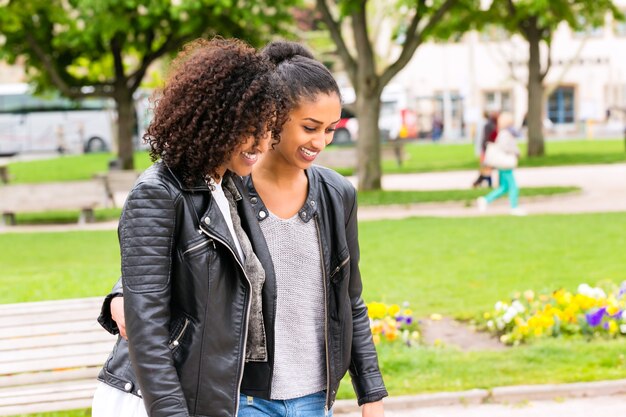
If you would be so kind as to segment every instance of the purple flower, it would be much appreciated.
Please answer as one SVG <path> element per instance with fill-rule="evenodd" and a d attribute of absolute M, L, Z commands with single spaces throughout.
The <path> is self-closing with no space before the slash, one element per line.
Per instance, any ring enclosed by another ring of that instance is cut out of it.
<path fill-rule="evenodd" d="M 606 313 L 606 307 L 603 307 L 598 309 L 594 312 L 586 314 L 586 318 L 587 322 L 590 326 L 595 327 L 599 325 L 602 321 L 603 318 Z"/>
<path fill-rule="evenodd" d="M 623 282 L 622 282 L 619 293 L 617 297 L 618 299 L 622 297 L 622 296 L 626 294 L 626 281 L 625 281 Z"/>
<path fill-rule="evenodd" d="M 406 317 L 405 320 L 405 321 L 407 325 L 411 325 L 413 320 L 413 318 L 409 316 L 410 317 Z"/>

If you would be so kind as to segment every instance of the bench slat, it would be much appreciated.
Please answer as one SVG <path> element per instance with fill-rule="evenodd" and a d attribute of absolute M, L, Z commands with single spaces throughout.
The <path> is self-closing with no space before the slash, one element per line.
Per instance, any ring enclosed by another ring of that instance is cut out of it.
<path fill-rule="evenodd" d="M 74 310 L 51 311 L 44 314 L 40 313 L 22 314 L 15 314 L 0 320 L 0 328 L 19 327 L 33 325 L 49 324 L 53 325 L 61 322 L 83 320 L 88 321 L 88 320 L 95 321 L 99 313 L 92 308 L 88 307 Z"/>
<path fill-rule="evenodd" d="M 103 366 L 95 366 L 91 367 L 64 370 L 28 373 L 24 373 L 7 376 L 0 376 L 0 388 L 17 387 L 40 384 L 55 383 L 66 381 L 72 381 L 86 379 L 96 380 L 97 376 Z"/>
<path fill-rule="evenodd" d="M 42 335 L 51 335 L 63 333 L 78 332 L 85 331 L 100 330 L 104 331 L 95 319 L 86 320 L 56 323 L 54 325 L 48 324 L 44 324 L 28 326 L 14 327 L 4 327 L 0 328 L 0 339 L 8 339 L 22 337 L 26 337 Z"/>
<path fill-rule="evenodd" d="M 92 308 L 99 310 L 104 298 L 105 297 L 89 297 L 91 298 L 72 299 L 54 300 L 6 304 L 0 304 L 0 314 L 4 320 L 5 315 L 30 313 L 41 312 L 39 313 L 63 310 L 70 310 L 86 308 Z"/>
<path fill-rule="evenodd" d="M 78 344 L 66 344 L 61 346 L 30 349 L 22 349 L 5 352 L 0 357 L 0 374 L 4 373 L 5 364 L 13 362 L 36 360 L 50 358 L 71 357 L 77 355 L 83 355 L 93 353 L 108 353 L 112 351 L 114 340 L 108 340 L 103 342 Z"/>
<path fill-rule="evenodd" d="M 50 401 L 42 403 L 34 403 L 34 404 L 0 407 L 0 416 L 12 416 L 24 414 L 40 413 L 56 411 L 77 410 L 91 407 L 92 401 L 91 397 L 87 398 L 83 393 L 77 393 L 74 395 L 78 398 L 61 401 Z"/>
<path fill-rule="evenodd" d="M 11 403 L 15 404 L 26 403 L 19 399 L 14 399 L 10 396 L 17 394 L 22 397 L 42 395 L 53 394 L 63 394 L 69 390 L 83 390 L 88 389 L 94 391 L 97 382 L 92 379 L 82 379 L 80 380 L 68 381 L 52 384 L 48 383 L 14 388 L 0 388 L 0 405 L 6 405 Z"/>
<path fill-rule="evenodd" d="M 7 338 L 0 341 L 0 352 L 4 352 L 22 349 L 59 346 L 70 344 L 76 344 L 90 342 L 115 341 L 117 336 L 112 336 L 102 329 L 98 328 L 88 332 L 77 332 L 62 334 L 30 337 L 14 338 L 15 339 Z"/>
<path fill-rule="evenodd" d="M 68 369 L 89 366 L 102 366 L 106 361 L 109 352 L 102 352 L 93 354 L 75 355 L 71 357 L 51 358 L 40 360 L 19 361 L 3 364 L 0 372 L 5 375 L 26 372 L 43 371 L 59 369 Z"/>

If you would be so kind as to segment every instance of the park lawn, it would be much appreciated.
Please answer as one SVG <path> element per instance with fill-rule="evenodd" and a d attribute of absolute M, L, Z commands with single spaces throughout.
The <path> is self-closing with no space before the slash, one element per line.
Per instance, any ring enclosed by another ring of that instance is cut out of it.
<path fill-rule="evenodd" d="M 477 158 L 474 153 L 474 145 L 469 143 L 459 144 L 434 144 L 430 142 L 407 142 L 404 147 L 405 157 L 402 166 L 398 166 L 393 158 L 383 160 L 382 167 L 384 173 L 405 173 L 462 170 L 477 170 L 478 166 Z M 526 143 L 520 143 L 521 156 L 520 167 L 560 166 L 569 165 L 616 163 L 626 162 L 626 151 L 624 141 L 620 140 L 586 140 L 546 141 L 546 156 L 531 158 L 526 157 Z M 354 169 L 347 167 L 332 167 L 343 175 L 350 175 L 354 174 Z M 332 151 L 331 147 L 326 151 Z"/>
<path fill-rule="evenodd" d="M 94 154 L 76 155 L 67 155 L 58 157 L 51 159 L 44 159 L 9 163 L 9 170 L 11 177 L 11 183 L 32 183 L 55 182 L 86 180 L 92 179 L 94 175 L 108 171 L 108 167 L 109 161 L 113 159 L 114 155 L 110 153 L 92 153 Z M 144 151 L 140 152 L 136 152 L 134 156 L 135 168 L 141 171 L 146 169 L 151 163 L 148 153 Z"/>
<path fill-rule="evenodd" d="M 516 291 L 531 289 L 537 292 L 549 292 L 562 287 L 574 291 L 581 282 L 594 284 L 607 278 L 618 283 L 626 279 L 623 255 L 626 251 L 626 213 L 529 216 L 525 217 L 491 216 L 472 218 L 417 218 L 361 222 L 359 229 L 361 253 L 360 265 L 364 281 L 364 299 L 389 303 L 409 302 L 418 317 L 438 313 L 451 316 L 466 317 L 490 309 L 495 301 L 509 297 Z M 94 296 L 104 294 L 119 275 L 119 251 L 116 231 L 41 233 L 0 233 L 0 285 L 11 290 L 0 293 L 0 303 Z"/>
<path fill-rule="evenodd" d="M 66 156 L 48 160 L 38 160 L 23 162 L 15 162 L 8 165 L 13 183 L 33 183 L 92 179 L 95 174 L 108 171 L 108 163 L 114 156 L 109 153 Z M 475 170 L 478 166 L 472 144 L 434 144 L 430 142 L 410 142 L 405 145 L 406 160 L 400 168 L 393 160 L 383 160 L 383 173 L 403 173 L 460 170 Z M 590 140 L 550 141 L 546 142 L 546 156 L 529 159 L 522 156 L 519 166 L 553 166 L 626 162 L 626 153 L 623 140 L 614 140 Z M 148 153 L 144 151 L 135 153 L 135 168 L 140 171 L 146 169 L 151 163 Z M 345 167 L 332 167 L 344 175 L 351 175 L 354 169 Z M 522 155 L 525 155 L 525 144 L 521 144 Z M 330 147 L 324 152 L 331 152 L 336 148 Z"/>
<path fill-rule="evenodd" d="M 30 225 L 53 224 L 72 224 L 77 223 L 80 215 L 79 211 L 73 210 L 75 211 L 53 211 L 26 213 L 16 213 L 15 217 L 17 225 Z M 95 221 L 99 222 L 115 220 L 119 219 L 122 209 L 120 208 L 108 208 L 106 209 L 95 209 L 94 212 Z"/>
<path fill-rule="evenodd" d="M 505 299 L 517 291 L 532 289 L 536 292 L 550 292 L 558 288 L 576 289 L 580 283 L 594 284 L 605 279 L 618 283 L 626 278 L 623 255 L 626 251 L 626 213 L 530 216 L 521 218 L 504 216 L 471 218 L 420 218 L 364 222 L 360 223 L 361 268 L 364 284 L 364 300 L 391 303 L 408 302 L 418 318 L 434 313 L 463 318 L 471 317 L 490 309 L 497 300 Z M 611 341 L 598 340 L 591 343 L 581 339 L 553 339 L 501 351 L 461 352 L 451 347 L 408 347 L 383 343 L 379 345 L 381 366 L 391 395 L 399 395 L 435 391 L 449 391 L 519 384 L 534 384 L 626 378 L 626 338 Z M 115 231 L 25 234 L 0 234 L 1 286 L 10 290 L 0 294 L 0 303 L 104 295 L 119 275 L 119 257 Z M 354 397 L 347 381 L 340 390 L 340 398 Z"/>

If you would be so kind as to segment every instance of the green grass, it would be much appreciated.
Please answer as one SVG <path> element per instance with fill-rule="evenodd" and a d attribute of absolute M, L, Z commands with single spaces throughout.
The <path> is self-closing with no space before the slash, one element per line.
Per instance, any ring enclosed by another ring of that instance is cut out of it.
<path fill-rule="evenodd" d="M 382 344 L 378 346 L 380 364 L 388 390 L 393 396 L 430 392 L 467 390 L 477 388 L 488 389 L 501 386 L 536 384 L 565 383 L 617 379 L 626 378 L 626 361 L 624 353 L 626 349 L 626 337 L 619 340 L 601 340 L 590 342 L 579 340 L 548 340 L 528 346 L 510 348 L 500 351 L 462 352 L 451 347 L 426 347 L 410 348 L 400 344 Z M 347 376 L 342 382 L 339 392 L 339 398 L 355 398 Z"/>
<path fill-rule="evenodd" d="M 587 164 L 598 164 L 626 162 L 626 151 L 624 147 L 624 140 L 590 140 L 550 141 L 546 142 L 546 155 L 542 157 L 526 158 L 526 144 L 520 144 L 521 153 L 520 166 L 525 167 L 557 166 Z M 475 157 L 473 144 L 441 144 L 411 142 L 405 144 L 405 160 L 402 166 L 398 167 L 394 159 L 385 159 L 382 165 L 384 173 L 400 173 L 463 170 L 475 170 L 478 166 L 477 158 Z M 345 167 L 334 167 L 344 175 L 351 175 L 355 170 Z M 331 146 L 327 151 L 333 151 Z"/>
<path fill-rule="evenodd" d="M 361 269 L 365 280 L 364 299 L 391 302 L 409 301 L 414 311 L 420 316 L 436 313 L 454 316 L 463 316 L 489 309 L 497 300 L 509 298 L 515 291 L 532 289 L 538 292 L 549 292 L 562 287 L 575 290 L 582 281 L 592 284 L 608 278 L 618 283 L 626 279 L 623 255 L 626 251 L 626 213 L 606 213 L 601 214 L 528 216 L 524 217 L 437 218 L 414 218 L 405 220 L 364 222 L 360 223 Z"/>
<path fill-rule="evenodd" d="M 108 171 L 108 162 L 115 156 L 109 153 L 72 156 L 65 156 L 49 160 L 39 160 L 24 162 L 15 162 L 8 165 L 13 183 L 27 183 L 65 181 L 90 179 L 95 174 Z M 472 144 L 440 144 L 414 142 L 405 144 L 406 162 L 399 168 L 393 160 L 383 160 L 383 172 L 388 173 L 401 173 L 477 169 L 477 163 Z M 626 162 L 626 154 L 623 140 L 578 140 L 574 141 L 546 141 L 546 156 L 532 159 L 521 157 L 520 166 L 551 166 Z M 135 156 L 135 166 L 138 171 L 148 167 L 151 163 L 147 152 L 137 152 Z M 348 175 L 353 173 L 353 168 L 335 167 L 341 174 Z M 522 154 L 525 155 L 525 145 L 521 144 Z M 334 148 L 330 146 L 325 152 L 332 152 Z"/>
<path fill-rule="evenodd" d="M 527 217 L 425 218 L 364 222 L 360 223 L 361 265 L 365 300 L 398 303 L 408 301 L 417 316 L 422 317 L 435 313 L 458 317 L 473 316 L 492 307 L 495 301 L 509 298 L 514 292 L 530 289 L 540 292 L 549 292 L 561 287 L 573 290 L 582 282 L 593 284 L 606 279 L 619 283 L 626 278 L 623 255 L 626 251 L 626 213 L 531 216 Z M 598 340 L 594 341 L 553 339 L 496 352 L 461 352 L 450 347 L 437 348 L 433 347 L 408 348 L 401 345 L 379 345 L 380 359 L 386 382 L 392 395 L 448 390 L 460 390 L 518 384 L 537 384 L 626 378 L 626 337 L 614 341 Z M 0 234 L 0 266 L 0 286 L 10 289 L 0 294 L 1 303 L 104 295 L 119 276 L 119 257 L 115 231 L 93 232 L 18 234 Z M 349 382 L 340 389 L 341 398 L 353 397 Z M 77 417 L 84 414 L 59 414 Z"/>
<path fill-rule="evenodd" d="M 0 266 L 0 286 L 7 290 L 0 292 L 0 303 L 7 303 L 94 296 L 106 294 L 119 275 L 120 263 L 117 235 L 115 231 L 99 231 L 95 232 L 28 233 L 0 234 Z"/>
<path fill-rule="evenodd" d="M 93 175 L 108 171 L 108 162 L 115 157 L 109 153 L 96 153 L 94 154 L 62 156 L 58 158 L 9 163 L 9 170 L 11 178 L 11 183 L 31 183 L 56 182 L 93 179 Z M 150 165 L 151 161 L 147 152 L 136 152 L 134 158 L 136 170 L 144 170 Z"/>
<path fill-rule="evenodd" d="M 59 412 L 40 413 L 30 414 L 22 414 L 11 417 L 91 417 L 91 409 L 82 409 L 80 410 L 71 410 Z"/>
<path fill-rule="evenodd" d="M 17 225 L 30 225 L 53 224 L 70 224 L 77 223 L 80 215 L 79 211 L 49 211 L 47 212 L 21 213 L 16 213 L 16 221 Z M 108 209 L 95 209 L 94 212 L 95 221 L 99 222 L 119 219 L 121 212 L 121 208 L 112 208 Z"/>
<path fill-rule="evenodd" d="M 468 189 L 464 190 L 444 190 L 422 191 L 360 191 L 358 194 L 358 202 L 360 206 L 388 205 L 395 204 L 407 204 L 454 201 L 463 201 L 470 202 L 478 197 L 487 194 L 486 189 Z M 579 187 L 528 187 L 520 189 L 520 196 L 525 197 L 548 196 L 580 191 Z"/>

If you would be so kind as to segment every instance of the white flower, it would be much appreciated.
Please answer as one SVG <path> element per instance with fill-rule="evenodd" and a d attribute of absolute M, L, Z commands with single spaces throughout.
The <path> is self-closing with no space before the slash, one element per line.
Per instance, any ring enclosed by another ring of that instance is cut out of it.
<path fill-rule="evenodd" d="M 512 304 L 512 308 L 513 308 L 519 313 L 523 313 L 525 310 L 525 308 L 521 302 L 517 300 L 515 300 Z"/>
<path fill-rule="evenodd" d="M 503 318 L 504 322 L 508 324 L 509 323 L 514 319 L 518 312 L 514 307 L 510 307 L 505 313 L 503 316 Z"/>
<path fill-rule="evenodd" d="M 496 311 L 500 311 L 503 310 L 503 306 L 504 304 L 500 301 L 499 301 L 495 304 L 494 308 Z"/>
<path fill-rule="evenodd" d="M 494 324 L 493 320 L 489 320 L 487 323 L 487 325 L 488 329 L 493 330 L 494 328 Z"/>
<path fill-rule="evenodd" d="M 499 318 L 497 319 L 496 320 L 496 328 L 499 330 L 503 330 L 505 326 L 505 324 L 503 320 Z"/>
<path fill-rule="evenodd" d="M 620 331 L 622 334 L 626 334 L 626 324 L 622 324 L 621 326 L 620 324 Z"/>
<path fill-rule="evenodd" d="M 584 283 L 579 285 L 578 289 L 578 293 L 596 299 L 606 298 L 606 294 L 601 288 L 597 287 L 592 287 L 587 284 Z"/>
<path fill-rule="evenodd" d="M 590 294 L 592 291 L 592 289 L 588 284 L 584 283 L 582 284 L 580 284 L 578 288 L 578 293 L 579 293 L 586 296 L 590 296 Z"/>

